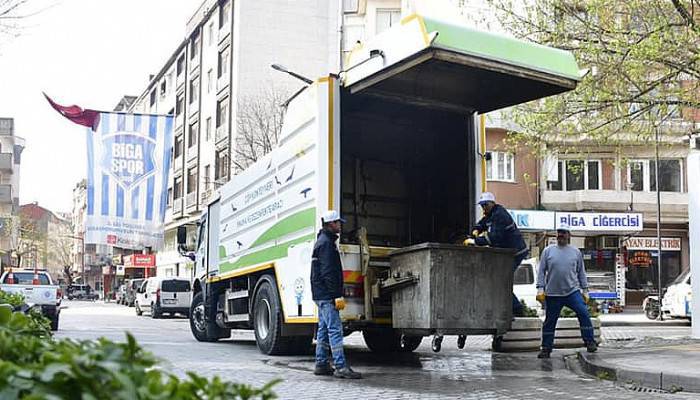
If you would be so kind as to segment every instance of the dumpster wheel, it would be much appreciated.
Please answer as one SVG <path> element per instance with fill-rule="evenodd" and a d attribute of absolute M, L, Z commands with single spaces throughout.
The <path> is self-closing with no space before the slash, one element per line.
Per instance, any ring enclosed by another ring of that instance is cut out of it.
<path fill-rule="evenodd" d="M 459 335 L 457 341 L 457 346 L 459 349 L 463 349 L 465 347 L 467 336 L 465 335 Z"/>

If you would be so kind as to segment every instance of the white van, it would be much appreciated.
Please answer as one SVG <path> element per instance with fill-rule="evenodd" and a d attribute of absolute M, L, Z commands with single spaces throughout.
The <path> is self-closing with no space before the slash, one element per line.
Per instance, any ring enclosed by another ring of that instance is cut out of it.
<path fill-rule="evenodd" d="M 667 288 L 663 296 L 662 311 L 665 318 L 691 318 L 691 298 L 692 294 L 691 283 L 691 275 L 689 267 L 679 275 Z"/>
<path fill-rule="evenodd" d="M 142 315 L 143 311 L 150 312 L 152 318 L 157 318 L 165 314 L 173 315 L 177 312 L 188 317 L 191 300 L 191 288 L 190 281 L 184 278 L 170 277 L 152 277 L 145 280 L 137 290 L 135 305 L 137 315 Z"/>
<path fill-rule="evenodd" d="M 535 257 L 524 260 L 514 273 L 513 290 L 517 298 L 522 301 L 524 300 L 527 307 L 537 310 L 538 314 L 541 314 L 542 308 L 541 304 L 536 299 L 537 292 L 536 283 L 538 268 L 538 261 Z"/>

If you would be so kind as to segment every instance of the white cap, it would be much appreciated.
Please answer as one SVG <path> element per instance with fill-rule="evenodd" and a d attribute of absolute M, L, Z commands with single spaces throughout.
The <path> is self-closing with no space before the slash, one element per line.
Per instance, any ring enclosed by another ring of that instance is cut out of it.
<path fill-rule="evenodd" d="M 565 231 L 570 233 L 570 229 L 571 231 L 569 224 L 563 222 L 561 223 L 560 223 L 556 230 L 559 231 Z"/>
<path fill-rule="evenodd" d="M 321 217 L 322 223 L 327 223 L 336 221 L 340 221 L 345 224 L 346 220 L 341 217 L 339 213 L 335 210 L 329 210 L 324 213 L 323 213 Z"/>
<path fill-rule="evenodd" d="M 493 193 L 489 192 L 485 192 L 483 193 L 482 193 L 478 202 L 478 204 L 482 205 L 487 202 L 494 202 L 495 204 L 495 197 Z"/>

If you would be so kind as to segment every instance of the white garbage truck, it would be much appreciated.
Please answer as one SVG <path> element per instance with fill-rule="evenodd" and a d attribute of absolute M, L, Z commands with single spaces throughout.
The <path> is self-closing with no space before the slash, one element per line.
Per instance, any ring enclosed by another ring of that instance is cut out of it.
<path fill-rule="evenodd" d="M 310 347 L 318 312 L 311 296 L 310 280 L 311 252 L 321 224 L 320 215 L 330 209 L 338 210 L 347 219 L 339 244 L 343 266 L 345 307 L 341 314 L 346 332 L 362 331 L 367 345 L 374 351 L 413 351 L 429 330 L 396 329 L 396 315 L 392 315 L 392 292 L 420 279 L 416 276 L 390 273 L 390 252 L 423 243 L 459 243 L 480 216 L 476 201 L 481 186 L 484 149 L 477 115 L 574 89 L 581 74 L 571 53 L 414 15 L 387 31 L 360 45 L 348 56 L 345 71 L 319 78 L 288 102 L 278 147 L 220 187 L 199 222 L 195 258 L 190 326 L 197 341 L 215 341 L 229 336 L 231 329 L 253 329 L 259 350 L 269 355 L 305 351 Z M 508 328 L 510 323 L 510 288 L 501 296 L 508 307 Z M 435 281 L 426 289 L 434 294 L 441 293 L 440 281 Z M 183 252 L 186 232 L 180 228 L 177 235 Z M 459 304 L 462 299 L 446 299 Z"/>

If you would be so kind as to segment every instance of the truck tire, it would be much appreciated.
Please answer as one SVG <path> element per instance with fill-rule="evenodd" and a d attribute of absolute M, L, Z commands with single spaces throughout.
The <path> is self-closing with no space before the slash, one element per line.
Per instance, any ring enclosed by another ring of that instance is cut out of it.
<path fill-rule="evenodd" d="M 57 313 L 50 317 L 50 327 L 51 331 L 57 331 L 59 326 L 59 314 Z"/>
<path fill-rule="evenodd" d="M 270 355 L 283 355 L 303 352 L 305 347 L 310 348 L 310 342 L 308 337 L 304 336 L 282 336 L 282 326 L 283 318 L 281 306 L 277 289 L 273 277 L 269 275 L 265 275 L 260 280 L 261 282 L 256 292 L 254 301 L 253 314 L 253 322 L 256 341 L 258 347 L 262 353 Z"/>
<path fill-rule="evenodd" d="M 192 301 L 189 313 L 189 319 L 191 331 L 195 339 L 201 342 L 215 342 L 222 338 L 230 337 L 230 329 L 220 328 L 216 323 L 213 318 L 205 318 L 205 310 L 203 292 L 200 292 L 195 295 Z"/>
<path fill-rule="evenodd" d="M 402 352 L 413 352 L 419 347 L 423 339 L 423 336 L 415 336 L 403 335 L 397 330 L 390 328 L 372 328 L 363 330 L 363 337 L 367 346 L 372 352 L 379 353 Z"/>

